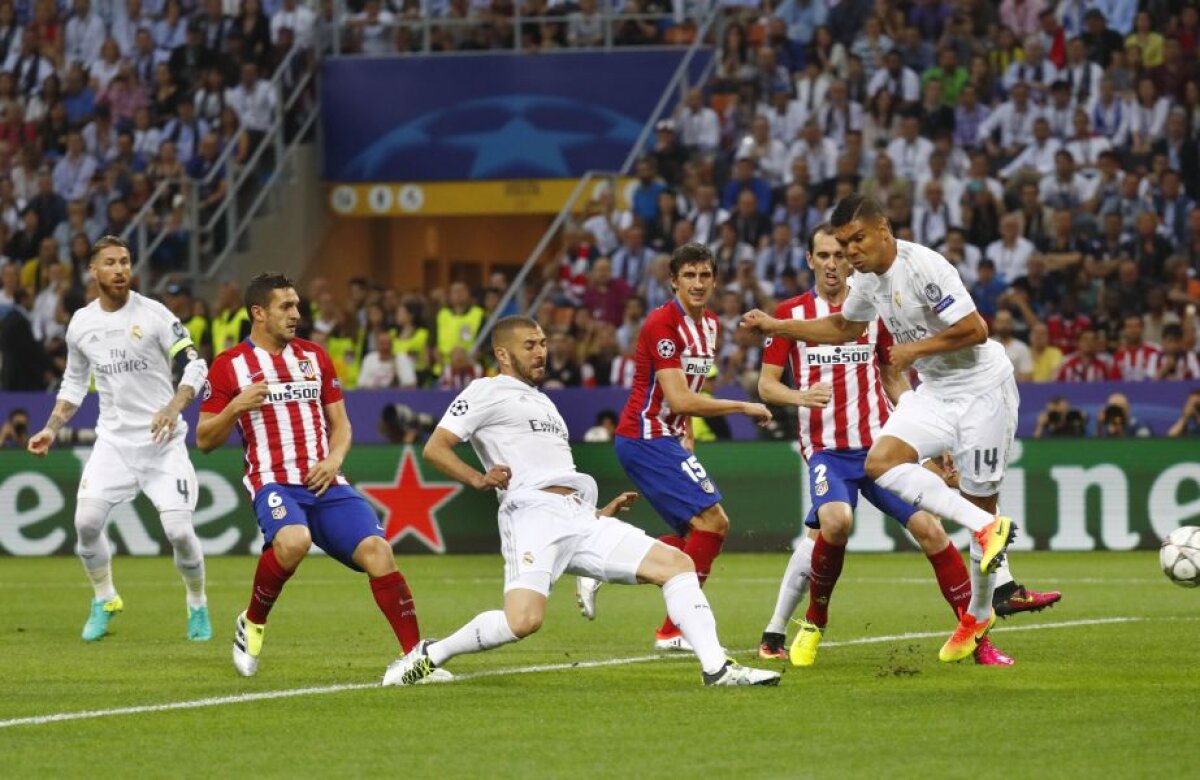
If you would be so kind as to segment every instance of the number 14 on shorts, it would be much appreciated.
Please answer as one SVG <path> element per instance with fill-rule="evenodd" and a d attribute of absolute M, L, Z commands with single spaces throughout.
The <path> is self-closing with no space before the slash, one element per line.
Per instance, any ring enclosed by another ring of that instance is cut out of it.
<path fill-rule="evenodd" d="M 994 447 L 989 449 L 974 449 L 974 470 L 976 475 L 981 475 L 985 466 L 988 468 L 991 474 L 995 474 L 999 466 L 998 455 L 998 448 Z"/>

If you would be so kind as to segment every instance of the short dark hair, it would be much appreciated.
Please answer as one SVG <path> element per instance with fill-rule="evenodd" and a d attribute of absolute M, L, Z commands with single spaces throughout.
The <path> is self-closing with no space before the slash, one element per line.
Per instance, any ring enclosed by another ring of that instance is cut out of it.
<path fill-rule="evenodd" d="M 278 272 L 263 272 L 253 277 L 247 285 L 244 292 L 244 306 L 248 315 L 252 315 L 251 308 L 257 306 L 265 308 L 269 306 L 272 294 L 276 290 L 295 288 L 295 283 L 287 276 Z"/>
<path fill-rule="evenodd" d="M 89 261 L 94 261 L 99 252 L 106 248 L 115 247 L 123 248 L 132 255 L 128 243 L 118 236 L 110 234 L 107 234 L 97 239 L 92 245 L 89 254 Z"/>
<path fill-rule="evenodd" d="M 812 254 L 815 247 L 815 239 L 818 234 L 832 234 L 833 230 L 831 223 L 827 221 L 821 223 L 811 230 L 807 240 L 807 253 Z"/>
<path fill-rule="evenodd" d="M 717 269 L 716 261 L 711 250 L 706 245 L 696 242 L 690 242 L 675 249 L 671 256 L 670 265 L 670 276 L 676 277 L 684 265 L 700 263 L 709 263 L 715 274 Z"/>
<path fill-rule="evenodd" d="M 493 328 L 491 338 L 493 348 L 497 347 L 515 331 L 520 328 L 535 328 L 540 327 L 536 320 L 526 316 L 518 315 L 512 315 L 500 319 Z"/>
<path fill-rule="evenodd" d="M 841 228 L 856 220 L 862 220 L 866 222 L 875 222 L 885 218 L 884 210 L 876 199 L 858 193 L 854 193 L 843 198 L 837 203 L 829 220 L 830 226 L 834 229 Z"/>

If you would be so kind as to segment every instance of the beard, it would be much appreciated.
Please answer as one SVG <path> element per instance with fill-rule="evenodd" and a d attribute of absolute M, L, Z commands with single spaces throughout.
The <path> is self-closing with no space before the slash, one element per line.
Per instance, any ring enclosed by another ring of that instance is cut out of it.
<path fill-rule="evenodd" d="M 539 386 L 545 377 L 545 361 L 536 367 L 531 364 L 525 364 L 513 354 L 511 360 L 513 371 L 517 378 L 532 386 Z"/>

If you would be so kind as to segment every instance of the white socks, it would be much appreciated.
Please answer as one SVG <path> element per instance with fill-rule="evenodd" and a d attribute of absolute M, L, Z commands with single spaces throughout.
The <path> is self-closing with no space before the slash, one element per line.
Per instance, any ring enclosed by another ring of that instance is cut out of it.
<path fill-rule="evenodd" d="M 905 463 L 894 467 L 883 474 L 875 481 L 879 486 L 891 491 L 906 501 L 938 516 L 952 520 L 976 532 L 995 521 L 994 516 L 974 505 L 949 486 L 937 475 L 915 463 Z"/>
<path fill-rule="evenodd" d="M 990 617 L 993 608 L 992 599 L 996 585 L 997 573 L 985 574 L 981 572 L 979 564 L 982 556 L 982 548 L 973 538 L 970 543 L 970 559 L 971 563 L 968 567 L 972 591 L 971 598 L 968 610 L 977 621 L 987 621 Z"/>
<path fill-rule="evenodd" d="M 428 648 L 428 656 L 436 666 L 440 666 L 450 659 L 459 655 L 479 652 L 517 641 L 518 637 L 511 631 L 503 610 L 493 610 L 478 615 L 450 636 L 432 643 Z"/>
<path fill-rule="evenodd" d="M 697 575 L 693 571 L 676 575 L 661 587 L 669 616 L 682 633 L 685 639 L 691 644 L 704 672 L 711 674 L 720 670 L 726 662 L 726 656 L 717 636 L 716 622 L 709 604 L 701 589 Z"/>
<path fill-rule="evenodd" d="M 175 564 L 185 584 L 187 605 L 190 609 L 206 605 L 205 586 L 205 568 L 201 544 L 194 530 L 191 511 L 186 510 L 169 510 L 161 513 L 161 522 L 167 538 L 173 549 Z"/>
<path fill-rule="evenodd" d="M 813 550 L 815 542 L 807 533 L 790 558 L 780 585 L 774 614 L 764 632 L 786 634 L 787 624 L 799 604 L 807 594 L 809 583 Z"/>
<path fill-rule="evenodd" d="M 106 520 L 112 505 L 105 501 L 84 498 L 78 501 L 74 520 L 77 536 L 76 552 L 94 589 L 94 598 L 106 601 L 114 597 L 116 593 L 112 580 L 111 563 L 112 554 L 108 538 L 105 532 Z"/>
<path fill-rule="evenodd" d="M 1010 583 L 1014 582 L 1014 578 L 1010 571 L 1007 554 L 1002 559 L 995 573 L 995 587 L 999 588 Z"/>

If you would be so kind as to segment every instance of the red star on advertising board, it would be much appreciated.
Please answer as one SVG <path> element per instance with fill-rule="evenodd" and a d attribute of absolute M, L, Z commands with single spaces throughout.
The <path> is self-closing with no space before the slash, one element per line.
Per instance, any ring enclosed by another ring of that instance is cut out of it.
<path fill-rule="evenodd" d="M 383 519 L 385 536 L 392 545 L 411 534 L 436 553 L 444 553 L 446 548 L 435 513 L 443 505 L 457 495 L 461 488 L 459 484 L 425 482 L 421 476 L 411 449 L 406 448 L 392 483 L 359 483 L 358 487 L 384 514 Z"/>

